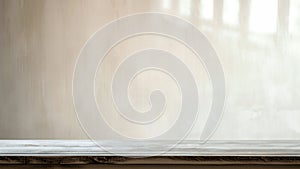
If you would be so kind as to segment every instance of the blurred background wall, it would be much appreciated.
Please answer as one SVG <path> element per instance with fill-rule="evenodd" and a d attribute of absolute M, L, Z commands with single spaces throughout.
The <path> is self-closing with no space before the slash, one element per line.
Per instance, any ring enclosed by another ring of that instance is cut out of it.
<path fill-rule="evenodd" d="M 88 38 L 102 26 L 111 21 L 120 17 L 141 12 L 161 12 L 178 16 L 188 20 L 204 33 L 213 45 L 218 53 L 225 73 L 227 98 L 223 118 L 218 129 L 212 139 L 300 139 L 300 133 L 300 65 L 300 0 L 180 0 L 75 0 L 0 0 L 0 139 L 87 139 L 77 120 L 72 100 L 72 79 L 77 56 Z M 163 37 L 147 36 L 142 36 L 129 40 L 112 50 L 108 55 L 115 59 L 108 59 L 105 70 L 112 73 L 111 66 L 117 64 L 120 60 L 118 56 L 131 51 L 133 46 L 144 48 L 153 45 L 181 55 L 182 59 L 188 62 L 192 62 L 192 54 L 178 43 Z M 211 96 L 210 92 L 209 80 L 203 68 L 196 63 L 189 63 L 195 74 L 204 75 L 198 80 L 199 88 L 204 86 L 203 95 L 207 97 L 202 111 L 209 110 Z M 132 92 L 134 97 L 133 101 L 139 109 L 147 108 L 147 101 L 140 101 L 142 97 Z M 200 118 L 190 136 L 191 140 L 197 138 L 200 132 L 198 128 L 204 125 Z M 104 92 L 109 89 L 100 87 L 97 91 L 97 100 L 106 99 Z M 149 131 L 138 129 L 130 132 L 143 135 Z M 171 122 L 167 119 L 158 128 L 168 126 Z M 175 103 L 179 100 L 174 99 L 169 103 Z M 96 84 L 101 84 L 101 78 Z"/>

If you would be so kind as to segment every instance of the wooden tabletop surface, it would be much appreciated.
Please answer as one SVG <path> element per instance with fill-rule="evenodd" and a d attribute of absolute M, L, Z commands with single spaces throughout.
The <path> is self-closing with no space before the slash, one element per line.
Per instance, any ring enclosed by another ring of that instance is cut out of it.
<path fill-rule="evenodd" d="M 272 141 L 268 140 L 262 141 L 210 141 L 203 143 L 196 141 L 184 141 L 180 142 L 170 141 L 116 141 L 105 141 L 95 142 L 88 140 L 0 140 L 0 164 L 96 164 L 176 164 L 300 164 L 300 141 Z"/>

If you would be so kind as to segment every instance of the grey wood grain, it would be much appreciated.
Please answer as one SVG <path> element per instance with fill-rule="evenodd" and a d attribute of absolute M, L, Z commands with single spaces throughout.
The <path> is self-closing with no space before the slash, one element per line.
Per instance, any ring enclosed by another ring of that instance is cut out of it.
<path fill-rule="evenodd" d="M 300 156 L 300 145 L 299 141 L 274 141 L 269 140 L 261 141 L 210 141 L 205 143 L 201 143 L 197 141 L 185 141 L 178 143 L 171 141 L 142 141 L 140 142 L 136 141 L 132 142 L 128 141 L 102 141 L 97 144 L 95 142 L 88 140 L 0 140 L 0 155 L 3 156 L 72 156 L 116 156 L 116 154 L 124 156 L 170 156 Z M 116 152 L 112 153 L 109 152 Z"/>
<path fill-rule="evenodd" d="M 281 165 L 300 164 L 300 145 L 298 141 L 209 141 L 204 144 L 197 141 L 185 141 L 178 143 L 174 147 L 175 141 L 145 141 L 141 142 L 117 141 L 103 141 L 96 143 L 89 140 L 0 140 L 0 164 L 45 164 L 49 165 L 64 164 L 150 164 L 211 164 L 215 165 L 242 164 L 276 164 Z M 115 152 L 116 154 L 109 152 Z"/>

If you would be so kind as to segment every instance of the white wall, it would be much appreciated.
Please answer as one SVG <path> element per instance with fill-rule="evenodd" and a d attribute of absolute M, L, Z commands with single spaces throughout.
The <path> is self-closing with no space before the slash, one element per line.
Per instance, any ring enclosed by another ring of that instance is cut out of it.
<path fill-rule="evenodd" d="M 62 1 L 54 0 L 0 0 L 0 138 L 4 139 L 47 138 L 54 138 L 77 139 L 86 137 L 77 120 L 72 101 L 72 78 L 77 56 L 83 46 L 90 36 L 102 26 L 114 19 L 127 15 L 139 12 L 163 12 L 181 17 L 189 21 L 205 34 L 215 48 L 223 67 L 226 81 L 226 105 L 220 125 L 213 136 L 214 139 L 300 139 L 300 88 L 300 53 L 299 46 L 300 42 L 299 5 L 298 0 L 265 0 L 261 4 L 257 0 L 221 1 L 215 1 L 214 5 L 210 0 L 194 1 L 189 1 L 111 0 L 66 0 Z M 202 98 L 201 115 L 189 138 L 198 138 L 208 114 L 211 103 L 212 95 L 211 87 L 208 76 L 201 62 L 196 60 L 194 54 L 178 42 L 164 37 L 149 35 L 144 35 L 124 41 L 110 51 L 106 57 L 103 68 L 96 76 L 96 95 L 97 101 L 106 103 L 103 110 L 112 110 L 112 101 L 108 99 L 110 95 L 109 80 L 119 62 L 128 54 L 136 50 L 151 47 L 163 49 L 173 53 L 186 63 L 194 74 Z M 144 127 L 127 130 L 128 125 L 109 111 L 105 111 L 112 124 L 126 134 L 142 137 L 151 136 L 163 131 L 172 125 L 180 100 L 180 95 L 173 80 L 166 76 L 154 71 L 140 77 L 129 90 L 133 105 L 140 110 L 144 110 L 150 107 L 145 91 L 157 83 L 167 92 L 167 115 L 153 128 Z"/>

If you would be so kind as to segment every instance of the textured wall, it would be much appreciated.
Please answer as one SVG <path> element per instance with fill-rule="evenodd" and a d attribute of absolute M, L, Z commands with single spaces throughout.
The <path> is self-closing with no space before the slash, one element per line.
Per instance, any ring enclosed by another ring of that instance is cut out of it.
<path fill-rule="evenodd" d="M 200 17 L 204 10 L 200 8 L 202 4 L 195 0 L 189 5 L 180 1 L 120 0 L 63 0 L 0 0 L 0 138 L 4 139 L 47 138 L 60 138 L 71 139 L 86 138 L 76 118 L 72 100 L 72 77 L 77 56 L 84 44 L 91 35 L 103 25 L 118 17 L 138 12 L 155 11 L 178 15 L 190 21 L 205 34 L 217 50 L 224 69 L 226 84 L 227 99 L 222 121 L 214 136 L 215 139 L 300 139 L 300 108 L 299 104 L 300 92 L 298 88 L 300 84 L 299 30 L 299 23 L 295 22 L 299 16 L 299 3 L 292 0 L 266 1 L 266 5 L 261 7 L 255 0 L 243 0 L 237 1 L 238 12 L 232 14 L 227 2 L 218 1 L 214 6 L 215 11 L 210 19 L 209 13 Z M 133 47 L 142 48 L 153 46 L 164 48 L 179 55 L 188 63 L 196 75 L 201 75 L 197 82 L 207 100 L 203 100 L 204 105 L 201 110 L 209 110 L 211 95 L 210 87 L 203 67 L 194 62 L 192 54 L 179 44 L 163 37 L 147 36 L 141 36 L 127 41 L 111 51 L 108 55 L 107 63 L 103 70 L 107 73 L 106 77 L 112 74 L 112 69 L 120 60 L 120 55 L 131 52 Z M 147 100 L 132 89 L 133 104 L 139 109 L 145 109 L 149 106 Z M 106 100 L 105 92 L 109 89 L 98 87 L 97 92 L 97 100 Z M 195 129 L 190 136 L 196 139 L 204 122 L 199 119 Z M 157 132 L 144 129 L 137 129 L 130 132 L 141 136 Z M 169 93 L 176 93 L 167 77 L 161 76 L 166 82 Z M 166 119 L 159 124 L 163 128 L 170 125 L 172 119 Z M 115 124 L 122 128 L 124 124 L 116 119 Z M 106 80 L 96 79 L 100 86 Z M 176 96 L 169 103 L 177 103 Z M 149 76 L 151 82 L 151 77 L 158 76 L 153 72 Z M 137 88 L 142 85 L 137 83 Z M 207 117 L 204 112 L 203 118 Z"/>

